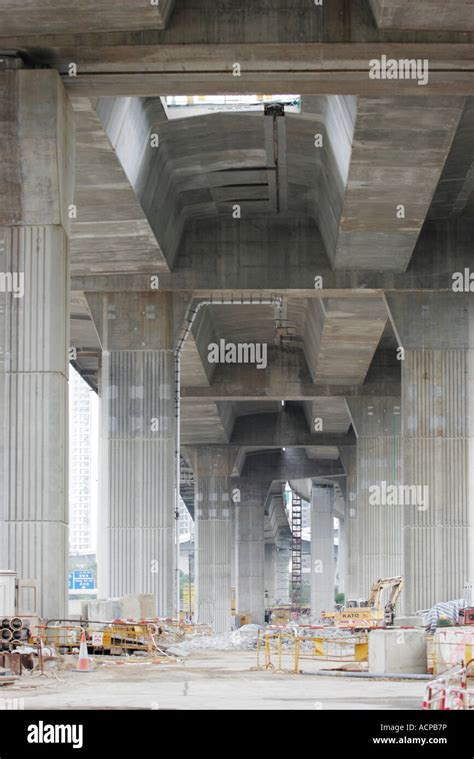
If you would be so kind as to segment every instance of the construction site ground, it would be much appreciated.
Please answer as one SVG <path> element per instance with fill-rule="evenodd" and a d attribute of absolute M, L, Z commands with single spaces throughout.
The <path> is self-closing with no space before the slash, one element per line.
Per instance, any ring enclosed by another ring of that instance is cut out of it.
<path fill-rule="evenodd" d="M 42 675 L 37 671 L 25 674 L 13 685 L 0 688 L 0 699 L 22 699 L 21 704 L 27 710 L 59 709 L 63 710 L 96 709 L 217 709 L 274 710 L 291 709 L 326 710 L 335 709 L 373 710 L 379 709 L 396 710 L 421 709 L 425 685 L 424 681 L 392 681 L 315 675 L 311 674 L 320 669 L 339 668 L 340 664 L 324 662 L 302 661 L 300 665 L 305 673 L 300 675 L 270 671 L 251 671 L 256 664 L 255 651 L 201 651 L 193 652 L 181 662 L 163 664 L 142 660 L 132 663 L 120 663 L 112 658 L 94 660 L 92 671 L 83 673 L 59 665 Z M 283 666 L 291 667 L 288 659 Z M 68 666 L 73 667 L 72 656 Z"/>

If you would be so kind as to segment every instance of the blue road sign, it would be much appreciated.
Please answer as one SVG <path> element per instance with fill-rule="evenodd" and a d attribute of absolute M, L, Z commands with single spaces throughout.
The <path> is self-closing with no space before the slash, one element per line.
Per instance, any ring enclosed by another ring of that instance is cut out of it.
<path fill-rule="evenodd" d="M 86 591 L 91 590 L 95 590 L 96 584 L 93 570 L 74 570 L 69 573 L 69 590 L 82 590 Z"/>

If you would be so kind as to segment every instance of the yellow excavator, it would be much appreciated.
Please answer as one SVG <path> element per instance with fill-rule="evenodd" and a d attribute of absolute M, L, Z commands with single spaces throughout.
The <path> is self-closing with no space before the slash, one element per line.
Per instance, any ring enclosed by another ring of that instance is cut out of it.
<path fill-rule="evenodd" d="M 387 627 L 393 626 L 397 602 L 403 587 L 403 577 L 398 577 L 379 579 L 372 586 L 368 600 L 349 600 L 346 606 L 339 611 L 331 612 L 323 612 L 322 618 L 332 622 L 339 627 L 370 627 L 383 625 Z M 391 588 L 390 598 L 382 608 L 382 593 L 387 588 Z"/>

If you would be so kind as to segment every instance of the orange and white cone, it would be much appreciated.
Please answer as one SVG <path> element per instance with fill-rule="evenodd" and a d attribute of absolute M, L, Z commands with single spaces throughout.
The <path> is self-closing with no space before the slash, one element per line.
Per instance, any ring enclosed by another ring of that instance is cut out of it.
<path fill-rule="evenodd" d="M 85 631 L 82 631 L 80 645 L 78 662 L 77 663 L 76 671 L 85 672 L 90 672 L 90 661 L 87 648 L 86 640 Z"/>

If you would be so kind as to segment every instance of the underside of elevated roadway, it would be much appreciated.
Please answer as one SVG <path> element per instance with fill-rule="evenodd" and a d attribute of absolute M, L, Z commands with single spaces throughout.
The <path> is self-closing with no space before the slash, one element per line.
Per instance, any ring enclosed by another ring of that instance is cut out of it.
<path fill-rule="evenodd" d="M 334 603 L 335 575 L 346 598 L 366 598 L 375 579 L 403 575 L 405 584 L 399 610 L 407 615 L 463 596 L 465 582 L 474 581 L 474 74 L 474 3 L 433 0 L 336 0 L 320 4 L 291 0 L 167 0 L 158 4 L 84 0 L 43 2 L 2 0 L 0 16 L 0 271 L 24 275 L 24 295 L 0 291 L 0 565 L 38 582 L 38 612 L 46 618 L 67 618 L 67 409 L 69 360 L 100 398 L 99 593 L 104 597 L 152 593 L 159 617 L 177 615 L 175 523 L 178 488 L 196 525 L 196 619 L 222 633 L 231 630 L 239 613 L 262 625 L 267 605 L 290 601 L 291 518 L 283 496 L 286 482 L 311 505 L 311 614 L 317 618 Z M 427 62 L 430 78 L 372 78 L 371 61 L 383 57 Z M 340 521 L 337 567 L 334 562 L 334 516 Z"/>

